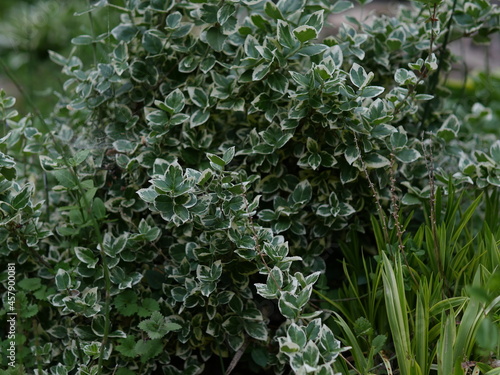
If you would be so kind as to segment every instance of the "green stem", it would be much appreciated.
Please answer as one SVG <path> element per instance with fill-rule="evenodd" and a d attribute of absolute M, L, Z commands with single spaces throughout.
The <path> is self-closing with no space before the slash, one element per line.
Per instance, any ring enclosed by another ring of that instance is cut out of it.
<path fill-rule="evenodd" d="M 443 56 L 446 49 L 448 45 L 453 20 L 453 16 L 456 8 L 457 0 L 454 0 L 453 3 L 449 20 L 446 27 L 447 29 L 444 38 L 443 43 L 439 49 L 439 60 L 437 69 L 432 76 L 428 83 L 428 87 L 426 91 L 429 93 L 434 92 L 436 87 L 439 80 L 440 73 L 443 67 L 444 60 Z M 435 100 L 430 100 L 426 102 L 423 113 L 421 123 L 421 127 L 426 127 L 426 122 L 429 112 L 430 114 L 431 105 Z M 432 41 L 431 44 L 432 47 Z"/>

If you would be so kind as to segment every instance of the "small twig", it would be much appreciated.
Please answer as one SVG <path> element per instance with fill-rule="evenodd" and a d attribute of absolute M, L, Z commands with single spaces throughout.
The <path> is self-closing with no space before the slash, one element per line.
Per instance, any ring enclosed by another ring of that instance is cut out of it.
<path fill-rule="evenodd" d="M 349 361 L 340 353 L 338 354 L 348 365 L 348 366 L 352 368 L 357 374 L 362 375 L 364 375 L 358 370 L 357 370 L 355 366 Z"/>
<path fill-rule="evenodd" d="M 269 275 L 276 285 L 278 290 L 281 291 L 283 290 L 271 272 L 271 270 L 264 257 L 264 254 L 258 241 L 258 235 L 255 229 L 253 222 L 253 217 L 249 215 L 248 218 L 249 223 L 249 227 L 252 233 L 252 235 L 256 245 L 256 250 L 260 257 Z M 245 209 L 248 214 L 248 200 L 245 193 L 243 193 L 243 195 L 245 202 Z"/>
<path fill-rule="evenodd" d="M 240 349 L 236 352 L 227 369 L 225 373 L 225 375 L 230 375 L 230 374 L 234 369 L 237 365 L 245 351 L 248 345 L 248 341 L 245 341 Z"/>
<path fill-rule="evenodd" d="M 446 49 L 448 45 L 451 28 L 453 20 L 453 16 L 456 8 L 457 0 L 454 0 L 452 6 L 451 13 L 446 27 L 446 31 L 443 42 L 439 49 L 440 51 L 438 58 L 439 60 L 437 69 L 434 73 L 432 79 L 429 79 L 427 90 L 427 92 L 434 92 L 436 87 L 439 80 L 439 76 L 443 66 L 443 56 Z M 421 127 L 425 127 L 427 117 L 430 112 L 431 104 L 434 100 L 430 100 L 425 103 L 423 114 L 421 121 Z M 432 46 L 433 41 L 431 41 Z"/>
<path fill-rule="evenodd" d="M 433 245 L 435 258 L 437 263 L 439 272 L 446 285 L 447 281 L 442 262 L 440 255 L 440 245 L 438 240 L 437 227 L 437 218 L 435 204 L 436 201 L 435 196 L 435 178 L 432 151 L 431 149 L 427 155 L 426 149 L 424 144 L 425 161 L 429 175 L 430 197 L 429 196 L 430 209 L 430 214 L 429 221 L 430 219 L 433 241 Z"/>
<path fill-rule="evenodd" d="M 396 180 L 394 172 L 395 160 L 395 155 L 392 151 L 390 161 L 391 162 L 390 169 L 391 208 L 391 213 L 393 217 L 397 235 L 398 241 L 398 248 L 403 256 L 404 261 L 413 280 L 416 286 L 418 287 L 418 283 L 409 265 L 405 248 L 403 241 L 404 228 L 402 228 L 400 220 L 398 198 L 396 191 Z"/>
<path fill-rule="evenodd" d="M 384 235 L 384 239 L 388 244 L 389 240 L 389 236 L 387 226 L 387 220 L 380 203 L 380 197 L 373 183 L 370 178 L 366 165 L 361 155 L 361 149 L 360 149 L 357 137 L 355 133 L 353 133 L 354 137 L 355 143 L 356 148 L 360 156 L 361 165 L 366 177 L 376 205 L 379 217 L 381 221 Z"/>

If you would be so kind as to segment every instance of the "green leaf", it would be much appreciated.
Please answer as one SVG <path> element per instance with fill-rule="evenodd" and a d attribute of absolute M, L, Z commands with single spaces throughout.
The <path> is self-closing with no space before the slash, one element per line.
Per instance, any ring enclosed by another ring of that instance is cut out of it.
<path fill-rule="evenodd" d="M 71 285 L 71 279 L 70 275 L 66 271 L 62 269 L 58 269 L 55 279 L 56 285 L 58 290 L 62 290 L 69 289 Z"/>
<path fill-rule="evenodd" d="M 151 112 L 147 115 L 146 119 L 148 122 L 158 126 L 164 126 L 168 124 L 169 122 L 169 118 L 168 114 L 163 111 L 157 110 Z M 163 107 L 165 107 L 164 104 Z"/>
<path fill-rule="evenodd" d="M 315 343 L 313 341 L 309 341 L 305 347 L 303 351 L 303 357 L 304 363 L 308 366 L 310 370 L 315 369 L 318 364 L 320 356 L 319 350 Z"/>
<path fill-rule="evenodd" d="M 106 208 L 101 198 L 97 197 L 93 199 L 92 208 L 92 212 L 95 218 L 99 220 L 105 218 L 106 216 Z"/>
<path fill-rule="evenodd" d="M 286 93 L 288 89 L 288 79 L 283 75 L 280 73 L 276 72 L 269 76 L 268 76 L 266 81 L 270 88 L 273 90 L 282 94 Z"/>
<path fill-rule="evenodd" d="M 69 171 L 65 169 L 62 169 L 58 170 L 52 171 L 52 173 L 56 178 L 59 183 L 59 184 L 68 189 L 72 189 L 76 187 L 76 182 L 74 177 L 72 173 Z"/>
<path fill-rule="evenodd" d="M 341 0 L 336 2 L 335 3 L 331 9 L 331 12 L 335 14 L 336 13 L 340 13 L 352 8 L 354 6 L 352 2 L 350 1 L 345 1 Z"/>
<path fill-rule="evenodd" d="M 179 63 L 179 72 L 184 73 L 190 73 L 194 71 L 198 67 L 200 60 L 196 57 L 192 55 L 186 55 Z"/>
<path fill-rule="evenodd" d="M 397 152 L 396 153 L 395 155 L 397 159 L 404 163 L 409 163 L 413 162 L 417 160 L 421 157 L 421 154 L 417 151 L 418 150 L 405 148 Z"/>
<path fill-rule="evenodd" d="M 303 348 L 306 346 L 307 340 L 305 332 L 295 323 L 293 323 L 288 327 L 287 334 L 287 338 L 292 342 L 296 344 L 301 348 Z"/>
<path fill-rule="evenodd" d="M 31 195 L 32 193 L 32 189 L 30 185 L 26 185 L 13 199 L 11 204 L 14 209 L 19 210 L 20 210 L 27 206 L 30 201 Z"/>
<path fill-rule="evenodd" d="M 397 70 L 394 77 L 395 81 L 400 85 L 412 85 L 416 84 L 418 80 L 416 76 L 413 72 L 406 69 L 400 68 L 401 69 L 397 69 Z"/>
<path fill-rule="evenodd" d="M 90 153 L 90 150 L 81 150 L 77 152 L 73 158 L 71 158 L 72 163 L 70 163 L 74 166 L 77 166 L 81 164 L 84 160 L 85 161 Z"/>
<path fill-rule="evenodd" d="M 193 128 L 201 125 L 207 122 L 210 117 L 210 111 L 208 110 L 197 110 L 191 115 L 190 122 L 190 127 Z"/>
<path fill-rule="evenodd" d="M 206 33 L 206 38 L 207 42 L 211 48 L 217 52 L 218 52 L 222 51 L 225 41 L 227 38 L 227 36 L 223 34 L 223 32 L 217 27 L 211 27 Z"/>
<path fill-rule="evenodd" d="M 166 335 L 166 334 L 171 331 L 179 330 L 183 327 L 175 323 L 167 322 L 166 318 L 158 311 L 152 312 L 151 319 L 145 320 L 139 323 L 139 328 L 147 332 L 148 336 L 152 339 L 159 339 Z"/>
<path fill-rule="evenodd" d="M 251 352 L 251 356 L 253 360 L 256 364 L 262 368 L 268 367 L 267 366 L 269 362 L 270 353 L 263 347 L 254 347 Z"/>
<path fill-rule="evenodd" d="M 390 139 L 391 144 L 394 149 L 400 149 L 406 146 L 407 142 L 408 142 L 408 138 L 405 132 L 395 132 L 391 134 Z"/>
<path fill-rule="evenodd" d="M 347 162 L 351 165 L 360 157 L 360 152 L 357 146 L 353 145 L 349 146 L 348 146 L 344 154 L 344 158 L 345 157 Z"/>
<path fill-rule="evenodd" d="M 160 195 L 153 189 L 141 189 L 137 191 L 137 193 L 142 200 L 149 203 L 153 203 L 158 195 Z"/>
<path fill-rule="evenodd" d="M 314 27 L 306 25 L 302 25 L 293 30 L 293 32 L 296 38 L 302 43 L 306 42 L 312 39 L 316 39 L 318 35 L 317 31 Z"/>
<path fill-rule="evenodd" d="M 206 155 L 211 162 L 219 166 L 223 167 L 227 164 L 225 160 L 222 158 L 214 154 L 207 153 Z"/>
<path fill-rule="evenodd" d="M 322 161 L 321 155 L 318 153 L 311 153 L 308 158 L 308 163 L 310 167 L 314 170 L 316 170 L 320 165 Z"/>
<path fill-rule="evenodd" d="M 284 47 L 291 49 L 295 48 L 295 47 L 297 43 L 293 37 L 291 32 L 290 30 L 290 26 L 285 22 L 281 20 L 278 20 L 277 31 L 277 39 L 280 44 Z"/>
<path fill-rule="evenodd" d="M 21 289 L 32 292 L 37 290 L 41 288 L 41 279 L 39 278 L 26 278 L 21 280 L 16 284 L 21 288 Z"/>
<path fill-rule="evenodd" d="M 279 8 L 271 1 L 267 1 L 265 5 L 264 10 L 267 15 L 273 19 L 278 20 L 282 20 L 284 19 Z"/>
<path fill-rule="evenodd" d="M 292 198 L 295 203 L 303 205 L 307 203 L 312 197 L 312 189 L 311 185 L 308 180 L 304 180 L 299 183 L 295 188 L 292 194 Z"/>
<path fill-rule="evenodd" d="M 181 112 L 185 105 L 185 99 L 184 95 L 181 91 L 181 90 L 177 88 L 166 96 L 164 103 L 165 105 L 167 110 L 171 113 L 172 113 L 176 114 Z"/>
<path fill-rule="evenodd" d="M 377 153 L 372 153 L 364 157 L 364 160 L 365 164 L 368 168 L 372 168 L 376 169 L 385 167 L 386 166 L 390 165 L 390 161 L 388 159 L 381 155 Z"/>
<path fill-rule="evenodd" d="M 299 314 L 299 309 L 295 305 L 288 301 L 284 298 L 285 295 L 282 295 L 279 300 L 278 305 L 280 311 L 283 316 L 289 319 L 296 319 Z M 289 292 L 284 292 L 287 293 L 286 295 L 289 295 Z"/>
<path fill-rule="evenodd" d="M 224 151 L 222 158 L 224 161 L 226 165 L 230 163 L 234 157 L 235 153 L 235 146 L 233 146 Z"/>
<path fill-rule="evenodd" d="M 351 82 L 356 86 L 361 89 L 365 84 L 367 81 L 369 77 L 367 73 L 365 72 L 364 68 L 356 63 L 354 63 L 351 68 L 349 75 Z"/>
<path fill-rule="evenodd" d="M 286 353 L 295 353 L 300 351 L 301 347 L 298 345 L 291 341 L 286 341 L 282 343 L 280 341 L 280 351 Z"/>
<path fill-rule="evenodd" d="M 372 98 L 378 96 L 386 90 L 382 87 L 378 86 L 365 86 L 361 91 L 359 95 L 364 98 Z"/>
<path fill-rule="evenodd" d="M 162 51 L 164 42 L 163 41 L 166 37 L 162 32 L 158 30 L 152 29 L 153 30 L 148 30 L 143 34 L 142 43 L 143 46 L 146 51 L 152 54 L 158 54 Z"/>
<path fill-rule="evenodd" d="M 322 9 L 320 10 L 315 12 L 311 14 L 308 18 L 305 23 L 306 25 L 314 27 L 318 33 L 322 31 L 324 20 L 324 10 Z"/>
<path fill-rule="evenodd" d="M 215 57 L 216 56 L 210 55 L 201 61 L 199 67 L 202 72 L 206 74 L 207 73 L 215 66 L 215 64 L 217 61 Z"/>
<path fill-rule="evenodd" d="M 182 15 L 180 12 L 176 11 L 168 15 L 166 18 L 165 24 L 167 29 L 171 31 L 176 29 L 180 26 L 180 22 L 182 19 Z"/>
<path fill-rule="evenodd" d="M 264 322 L 260 321 L 247 320 L 243 320 L 243 326 L 247 334 L 251 337 L 257 340 L 264 341 L 268 340 L 268 332 L 266 324 Z"/>
<path fill-rule="evenodd" d="M 415 100 L 425 100 L 423 101 L 432 100 L 434 97 L 434 95 L 424 94 L 418 94 L 416 95 L 415 96 Z"/>
<path fill-rule="evenodd" d="M 75 247 L 74 250 L 76 257 L 82 262 L 86 264 L 88 268 L 95 268 L 96 263 L 97 265 L 98 260 L 95 256 L 92 250 L 89 249 L 84 247 Z"/>
<path fill-rule="evenodd" d="M 328 48 L 326 45 L 322 44 L 310 44 L 301 48 L 297 53 L 298 55 L 305 56 L 315 56 L 327 50 Z"/>
<path fill-rule="evenodd" d="M 138 354 L 135 349 L 136 344 L 134 336 L 130 335 L 129 335 L 126 339 L 118 340 L 119 345 L 117 347 L 116 345 L 116 350 L 124 356 L 127 357 L 134 357 L 138 355 Z"/>
<path fill-rule="evenodd" d="M 498 164 L 500 165 L 500 140 L 497 140 L 491 145 L 490 150 L 490 155 L 493 160 Z"/>
<path fill-rule="evenodd" d="M 75 45 L 88 45 L 93 43 L 94 41 L 92 36 L 88 35 L 81 35 L 71 39 L 71 43 Z"/>
<path fill-rule="evenodd" d="M 152 358 L 154 358 L 164 351 L 164 346 L 160 339 L 153 339 L 151 340 L 139 340 L 136 344 L 134 349 L 136 353 L 141 356 L 141 362 L 146 363 Z"/>
<path fill-rule="evenodd" d="M 262 63 L 255 68 L 252 75 L 252 79 L 253 81 L 257 81 L 261 80 L 270 72 L 271 64 L 263 63 Z"/>
<path fill-rule="evenodd" d="M 449 141 L 452 139 L 456 138 L 460 129 L 460 123 L 458 119 L 455 115 L 451 114 L 445 121 L 437 132 L 437 135 L 447 141 Z"/>

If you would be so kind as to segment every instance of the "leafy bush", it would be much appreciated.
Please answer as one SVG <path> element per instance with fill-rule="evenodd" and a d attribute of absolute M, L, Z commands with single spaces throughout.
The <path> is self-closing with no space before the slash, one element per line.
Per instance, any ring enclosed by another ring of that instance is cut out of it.
<path fill-rule="evenodd" d="M 90 11 L 108 6 L 121 11 L 121 22 L 103 35 L 80 35 L 71 41 L 78 46 L 92 46 L 97 64 L 87 66 L 75 55 L 66 57 L 51 51 L 51 57 L 69 78 L 64 84 L 65 92 L 51 118 L 17 118 L 7 112 L 13 101 L 2 96 L 2 115 L 11 130 L 2 140 L 11 155 L 23 163 L 20 177 L 44 176 L 45 182 L 17 183 L 13 157 L 2 154 L 2 255 L 17 261 L 27 280 L 23 285 L 27 293 L 17 295 L 27 319 L 38 315 L 32 335 L 21 336 L 34 355 L 21 351 L 26 368 L 50 369 L 51 373 L 142 373 L 189 374 L 247 368 L 255 372 L 334 374 L 335 359 L 345 350 L 325 320 L 329 315 L 311 301 L 314 283 L 333 283 L 325 271 L 336 267 L 341 254 L 335 247 L 359 236 L 372 237 L 370 216 L 378 212 L 382 225 L 376 240 L 391 243 L 390 230 L 398 227 L 397 216 L 387 221 L 401 188 L 402 204 L 413 206 L 434 197 L 426 179 L 430 171 L 445 181 L 461 155 L 453 146 L 459 139 L 460 119 L 440 106 L 439 76 L 450 69 L 452 58 L 447 50 L 448 40 L 458 34 L 486 36 L 496 28 L 498 9 L 485 0 L 473 5 L 460 1 L 403 8 L 396 17 L 380 16 L 369 25 L 351 18 L 333 35 L 326 35 L 324 26 L 332 13 L 340 13 L 353 5 L 349 2 L 279 0 L 278 4 L 259 0 L 191 2 L 136 0 L 121 6 L 97 2 Z M 483 188 L 498 186 L 498 142 L 481 155 L 473 174 L 462 168 L 469 181 Z M 98 48 L 108 52 L 107 58 L 97 63 Z"/>

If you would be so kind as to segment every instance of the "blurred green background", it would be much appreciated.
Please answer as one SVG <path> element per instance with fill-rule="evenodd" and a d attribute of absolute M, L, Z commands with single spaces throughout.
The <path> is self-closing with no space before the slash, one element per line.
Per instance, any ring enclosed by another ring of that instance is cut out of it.
<path fill-rule="evenodd" d="M 15 96 L 18 101 L 17 109 L 23 114 L 31 111 L 26 101 L 22 96 L 6 70 L 5 65 L 22 87 L 26 94 L 30 96 L 38 109 L 45 115 L 49 115 L 57 101 L 56 91 L 62 91 L 62 86 L 66 78 L 61 72 L 61 68 L 50 60 L 48 51 L 52 50 L 64 56 L 69 56 L 73 50 L 71 39 L 81 34 L 98 35 L 107 31 L 115 22 L 113 9 L 109 7 L 102 8 L 90 13 L 85 11 L 97 5 L 95 1 L 81 0 L 72 1 L 54 0 L 0 0 L 0 59 L 5 67 L 0 67 L 0 89 L 4 89 L 8 95 Z M 93 52 L 90 46 L 79 47 L 78 54 L 84 63 L 91 62 L 93 58 Z"/>

